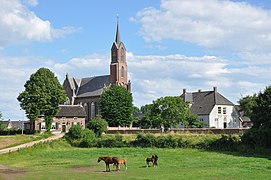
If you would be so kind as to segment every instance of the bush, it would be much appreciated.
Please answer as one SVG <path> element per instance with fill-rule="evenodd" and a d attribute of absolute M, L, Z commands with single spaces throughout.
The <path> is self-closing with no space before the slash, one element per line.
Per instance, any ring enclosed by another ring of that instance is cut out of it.
<path fill-rule="evenodd" d="M 146 133 L 148 134 L 138 134 L 134 142 L 132 142 L 132 145 L 135 146 L 148 147 L 152 147 L 156 145 L 156 137 L 152 134 Z"/>
<path fill-rule="evenodd" d="M 123 140 L 122 135 L 116 134 L 118 135 L 110 136 L 102 136 L 102 137 L 98 139 L 97 146 L 98 147 L 106 147 L 110 148 L 115 147 L 127 147 L 126 141 L 125 143 Z"/>
<path fill-rule="evenodd" d="M 92 120 L 87 124 L 87 128 L 93 130 L 94 132 L 97 136 L 98 137 L 100 137 L 102 133 L 106 132 L 107 130 L 108 125 L 107 121 L 103 119 L 100 117 L 96 117 L 96 118 Z"/>
<path fill-rule="evenodd" d="M 87 129 L 83 129 L 81 133 L 82 137 L 79 145 L 81 147 L 95 147 L 97 142 L 96 140 L 96 136 L 94 132 L 91 130 Z"/>
<path fill-rule="evenodd" d="M 248 147 L 256 150 L 257 149 L 271 148 L 271 129 L 263 129 L 259 128 L 259 129 L 254 128 L 250 128 L 242 137 L 242 142 L 243 144 L 248 146 Z"/>
<path fill-rule="evenodd" d="M 87 129 L 83 129 L 79 126 L 81 125 L 75 125 L 71 127 L 68 133 L 66 133 L 65 137 L 68 142 L 72 145 L 78 147 L 92 147 L 96 146 L 96 138 L 95 133 L 91 130 Z"/>
<path fill-rule="evenodd" d="M 222 135 L 221 138 L 218 139 L 211 142 L 210 141 L 209 147 L 205 147 L 207 148 L 214 149 L 214 150 L 235 151 L 237 150 L 239 145 L 240 145 L 241 140 L 240 136 L 236 135 L 232 135 L 230 134 L 228 135 Z"/>
<path fill-rule="evenodd" d="M 155 146 L 159 148 L 174 148 L 178 147 L 178 139 L 177 139 L 175 135 L 175 137 L 171 135 L 167 135 L 169 136 L 159 136 L 157 139 Z"/>

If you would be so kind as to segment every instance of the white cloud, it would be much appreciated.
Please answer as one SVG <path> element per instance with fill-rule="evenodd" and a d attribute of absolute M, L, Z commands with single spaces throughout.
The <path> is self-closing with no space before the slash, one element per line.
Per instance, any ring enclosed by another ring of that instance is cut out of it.
<path fill-rule="evenodd" d="M 39 4 L 38 0 L 23 0 L 23 2 L 31 6 L 37 6 Z"/>
<path fill-rule="evenodd" d="M 230 61 L 213 56 L 208 56 L 190 57 L 178 54 L 165 56 L 137 56 L 130 52 L 127 52 L 129 79 L 130 77 L 132 84 L 132 91 L 135 105 L 140 106 L 150 103 L 158 98 L 165 96 L 176 96 L 182 94 L 182 89 L 186 88 L 189 92 L 199 90 L 212 90 L 212 86 L 217 86 L 220 93 L 235 103 L 244 95 L 255 93 L 264 88 L 266 84 L 270 81 L 271 77 L 268 72 L 270 72 L 270 67 L 266 66 L 248 66 L 245 64 L 240 64 L 238 68 L 232 65 Z M 110 54 L 94 54 L 83 57 L 73 58 L 64 63 L 58 63 L 51 59 L 46 59 L 39 57 L 0 57 L 0 82 L 0 92 L 2 95 L 0 98 L 0 110 L 3 114 L 4 118 L 10 118 L 21 119 L 22 115 L 17 98 L 18 94 L 24 90 L 23 84 L 28 80 L 30 75 L 35 72 L 41 67 L 46 67 L 50 69 L 57 75 L 60 82 L 62 84 L 67 73 L 74 77 L 88 77 L 109 74 Z"/>
<path fill-rule="evenodd" d="M 241 52 L 265 53 L 268 52 L 271 45 L 271 35 L 270 31 L 271 27 L 271 11 L 269 10 L 253 6 L 243 2 L 234 2 L 226 0 L 192 0 L 162 0 L 161 3 L 160 8 L 158 9 L 152 7 L 146 8 L 137 13 L 136 17 L 130 19 L 142 24 L 141 30 L 141 34 L 145 40 L 150 42 L 155 41 L 160 41 L 170 39 L 185 41 L 209 48 L 216 49 L 218 48 L 231 50 L 230 53 Z"/>
<path fill-rule="evenodd" d="M 60 29 L 56 29 L 52 27 L 51 23 L 47 20 L 43 20 L 37 16 L 34 12 L 30 11 L 20 0 L 12 0 L 8 1 L 4 0 L 0 0 L 0 47 L 4 47 L 10 44 L 21 43 L 27 41 L 49 41 L 53 39 L 53 38 L 62 37 L 67 34 L 74 32 L 76 29 L 73 27 L 64 27 Z M 27 1 L 32 5 L 37 5 L 39 1 L 33 0 Z"/>

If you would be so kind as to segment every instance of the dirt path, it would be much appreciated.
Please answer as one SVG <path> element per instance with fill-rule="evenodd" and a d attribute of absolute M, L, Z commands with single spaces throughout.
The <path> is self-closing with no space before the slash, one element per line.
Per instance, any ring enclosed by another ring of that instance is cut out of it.
<path fill-rule="evenodd" d="M 23 148 L 29 147 L 42 142 L 48 142 L 54 140 L 56 140 L 64 136 L 64 134 L 60 133 L 62 134 L 58 134 L 50 137 L 46 139 L 42 139 L 40 140 L 34 141 L 27 143 L 19 145 L 14 147 L 2 149 L 0 150 L 0 154 L 3 154 L 19 150 Z"/>

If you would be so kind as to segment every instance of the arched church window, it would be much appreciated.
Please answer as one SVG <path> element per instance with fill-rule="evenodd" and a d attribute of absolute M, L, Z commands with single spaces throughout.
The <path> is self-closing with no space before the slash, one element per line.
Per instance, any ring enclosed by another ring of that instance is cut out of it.
<path fill-rule="evenodd" d="M 121 78 L 124 78 L 124 67 L 122 65 L 121 70 Z"/>
<path fill-rule="evenodd" d="M 121 52 L 121 61 L 124 61 L 124 49 L 122 47 Z"/>

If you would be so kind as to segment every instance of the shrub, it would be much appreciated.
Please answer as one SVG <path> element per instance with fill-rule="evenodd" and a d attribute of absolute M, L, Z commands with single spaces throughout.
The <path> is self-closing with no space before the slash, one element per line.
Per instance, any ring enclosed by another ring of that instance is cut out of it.
<path fill-rule="evenodd" d="M 156 145 L 156 137 L 152 134 L 146 133 L 148 134 L 138 134 L 134 142 L 132 142 L 133 146 L 149 147 L 152 147 Z"/>
<path fill-rule="evenodd" d="M 87 124 L 87 128 L 93 130 L 94 132 L 97 136 L 98 137 L 100 137 L 102 133 L 106 132 L 107 130 L 108 125 L 107 121 L 103 119 L 100 117 L 96 117 L 96 118 L 92 120 Z"/>
<path fill-rule="evenodd" d="M 175 137 L 171 135 L 167 135 L 169 136 L 160 136 L 157 138 L 155 146 L 159 148 L 174 148 L 178 147 L 178 139 Z"/>
<path fill-rule="evenodd" d="M 91 130 L 87 129 L 83 129 L 81 133 L 82 137 L 79 145 L 81 147 L 92 147 L 96 146 L 96 144 L 97 142 L 95 133 Z"/>
<path fill-rule="evenodd" d="M 98 139 L 97 146 L 98 147 L 125 147 L 127 146 L 126 141 L 125 143 L 122 139 L 122 135 L 116 134 L 118 135 L 110 136 L 102 136 L 102 137 Z"/>
<path fill-rule="evenodd" d="M 91 147 L 96 146 L 96 140 L 95 133 L 91 130 L 87 129 L 83 129 L 79 126 L 81 125 L 75 125 L 71 127 L 68 133 L 66 133 L 65 137 L 68 142 L 72 145 L 78 147 Z"/>

